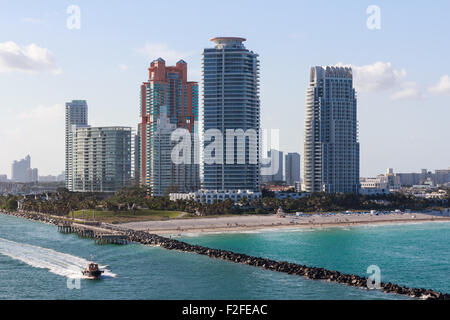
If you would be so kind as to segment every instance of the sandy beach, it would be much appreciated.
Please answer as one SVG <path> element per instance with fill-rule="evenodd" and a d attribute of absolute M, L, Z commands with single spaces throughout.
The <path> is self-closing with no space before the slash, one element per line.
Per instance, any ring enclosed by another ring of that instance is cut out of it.
<path fill-rule="evenodd" d="M 450 221 L 450 215 L 437 213 L 388 213 L 379 215 L 346 213 L 347 214 L 322 215 L 300 216 L 288 215 L 284 217 L 279 217 L 275 215 L 250 215 L 201 218 L 177 219 L 162 221 L 156 221 L 134 222 L 120 224 L 120 226 L 136 230 L 165 235 L 178 235 L 190 233 L 214 233 L 241 232 L 268 229 L 320 228 L 335 227 L 346 227 L 358 225 L 387 224 L 398 224 L 409 223 Z"/>

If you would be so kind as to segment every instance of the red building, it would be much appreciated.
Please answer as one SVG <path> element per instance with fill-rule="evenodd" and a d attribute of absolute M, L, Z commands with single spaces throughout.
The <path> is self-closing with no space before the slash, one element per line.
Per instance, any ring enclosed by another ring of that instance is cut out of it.
<path fill-rule="evenodd" d="M 142 121 L 140 127 L 140 170 L 141 183 L 150 185 L 151 175 L 151 161 L 152 135 L 156 130 L 157 123 L 160 113 L 160 109 L 163 105 L 166 110 L 170 123 L 174 124 L 179 128 L 184 128 L 193 134 L 198 132 L 198 86 L 198 82 L 187 81 L 187 63 L 182 60 L 178 61 L 175 66 L 166 66 L 164 59 L 160 58 L 153 61 L 148 69 L 149 73 L 149 79 L 141 85 L 141 115 Z"/>

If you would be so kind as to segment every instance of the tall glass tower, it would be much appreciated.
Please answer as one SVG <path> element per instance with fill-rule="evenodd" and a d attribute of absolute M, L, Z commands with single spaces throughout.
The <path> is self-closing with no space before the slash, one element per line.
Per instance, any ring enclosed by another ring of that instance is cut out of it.
<path fill-rule="evenodd" d="M 73 172 L 74 168 L 73 158 L 74 156 L 73 149 L 72 136 L 73 132 L 77 126 L 88 126 L 88 106 L 86 100 L 74 100 L 66 103 L 65 112 L 65 179 L 66 187 L 69 191 L 73 191 L 74 185 L 74 176 Z"/>
<path fill-rule="evenodd" d="M 356 94 L 353 85 L 352 69 L 347 67 L 317 66 L 310 69 L 310 83 L 307 90 L 306 107 L 304 152 L 303 163 L 303 191 L 310 192 L 345 193 L 359 193 L 359 148 L 358 137 L 357 104 Z"/>
<path fill-rule="evenodd" d="M 203 137 L 208 137 L 208 130 L 216 130 L 222 133 L 223 141 L 212 139 L 204 139 L 203 170 L 203 188 L 207 190 L 225 191 L 230 190 L 244 190 L 259 191 L 260 183 L 259 179 L 260 161 L 259 149 L 260 143 L 260 110 L 259 87 L 259 63 L 257 54 L 245 48 L 243 42 L 247 39 L 232 37 L 218 37 L 210 40 L 215 43 L 215 48 L 206 48 L 203 52 L 203 82 L 204 86 L 203 103 Z M 214 141 L 223 145 L 220 153 L 212 155 L 220 159 L 214 163 L 206 163 L 205 158 L 207 156 L 205 148 Z M 227 143 L 226 135 L 228 130 L 242 130 L 245 134 L 245 141 L 240 148 L 238 142 Z M 246 134 L 251 132 L 256 133 L 253 137 Z"/>

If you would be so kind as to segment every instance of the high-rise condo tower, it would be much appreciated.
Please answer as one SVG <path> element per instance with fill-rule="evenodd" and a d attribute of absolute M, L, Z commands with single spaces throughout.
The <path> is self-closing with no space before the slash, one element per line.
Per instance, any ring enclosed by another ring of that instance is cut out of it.
<path fill-rule="evenodd" d="M 74 164 L 73 157 L 74 159 L 72 137 L 73 130 L 75 130 L 76 126 L 88 126 L 88 106 L 86 100 L 75 100 L 66 103 L 65 112 L 65 178 L 66 188 L 72 192 L 74 188 L 73 172 L 74 168 Z"/>
<path fill-rule="evenodd" d="M 306 103 L 305 134 L 303 164 L 303 191 L 310 192 L 345 193 L 359 193 L 359 148 L 358 137 L 357 104 L 356 94 L 353 85 L 352 69 L 347 67 L 317 66 L 310 69 L 310 83 L 307 90 Z"/>
<path fill-rule="evenodd" d="M 242 190 L 259 191 L 260 185 L 259 177 L 260 163 L 260 109 L 259 86 L 259 63 L 257 54 L 247 49 L 243 43 L 246 39 L 233 37 L 218 37 L 210 40 L 215 43 L 215 48 L 206 48 L 203 52 L 203 82 L 204 86 L 203 105 L 203 129 L 204 143 L 203 166 L 203 188 L 207 190 L 225 191 L 230 190 Z M 227 139 L 227 133 L 234 132 L 244 132 L 244 143 L 239 143 L 237 138 Z M 222 148 L 208 154 L 208 145 L 215 142 L 220 144 Z M 221 133 L 222 139 L 214 135 L 214 130 Z M 208 158 L 216 158 L 217 161 L 208 161 Z"/>
<path fill-rule="evenodd" d="M 166 62 L 160 58 L 151 63 L 149 70 L 149 79 L 141 85 L 141 115 L 142 121 L 139 126 L 140 132 L 140 148 L 141 157 L 139 162 L 141 179 L 141 184 L 148 186 L 153 196 L 162 196 L 169 192 L 184 192 L 195 191 L 200 188 L 199 163 L 195 163 L 194 150 L 194 137 L 198 132 L 198 82 L 187 81 L 187 63 L 182 60 L 178 61 L 175 66 L 166 66 Z M 170 156 L 170 152 L 173 145 L 170 138 L 169 128 L 173 131 L 179 128 L 186 129 L 191 136 L 192 144 L 190 159 L 190 163 L 174 164 Z M 161 139 L 162 130 L 165 138 L 168 134 L 169 139 Z M 169 162 L 162 165 L 162 157 Z M 161 118 L 162 109 L 165 115 Z M 164 148 L 164 153 L 158 152 Z"/>

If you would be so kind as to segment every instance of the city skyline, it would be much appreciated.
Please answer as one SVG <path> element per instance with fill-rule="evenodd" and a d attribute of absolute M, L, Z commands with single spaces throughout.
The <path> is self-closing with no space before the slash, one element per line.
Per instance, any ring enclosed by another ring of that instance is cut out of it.
<path fill-rule="evenodd" d="M 2 10 L 1 28 L 11 30 L 8 38 L 0 38 L 0 85 L 8 89 L 0 98 L 1 117 L 0 125 L 2 137 L 0 147 L 9 152 L 0 158 L 0 174 L 8 173 L 13 160 L 31 153 L 35 165 L 43 175 L 60 173 L 64 168 L 64 137 L 63 133 L 64 102 L 82 98 L 97 107 L 89 113 L 93 125 L 121 125 L 136 128 L 139 93 L 136 87 L 145 74 L 145 66 L 161 56 L 171 65 L 183 58 L 191 67 L 191 81 L 201 81 L 201 49 L 209 46 L 209 38 L 219 35 L 233 35 L 248 38 L 247 46 L 261 55 L 261 120 L 263 128 L 280 128 L 281 151 L 303 153 L 304 91 L 307 87 L 309 67 L 316 65 L 352 65 L 356 73 L 355 84 L 358 96 L 361 151 L 361 176 L 375 176 L 391 166 L 398 172 L 417 171 L 421 168 L 439 169 L 447 168 L 450 151 L 441 144 L 449 138 L 445 120 L 449 117 L 448 102 L 450 65 L 445 56 L 447 45 L 434 31 L 449 28 L 444 13 L 449 11 L 449 4 L 443 1 L 432 8 L 417 4 L 380 2 L 382 22 L 380 30 L 369 30 L 366 25 L 368 3 L 354 4 L 350 2 L 323 6 L 319 4 L 284 2 L 283 10 L 275 8 L 269 14 L 263 11 L 264 6 L 254 8 L 251 4 L 241 4 L 242 11 L 234 14 L 243 19 L 253 9 L 262 16 L 241 22 L 238 18 L 231 27 L 228 20 L 210 16 L 214 10 L 220 9 L 225 17 L 232 12 L 226 5 L 210 4 L 196 11 L 181 3 L 186 12 L 206 18 L 189 20 L 194 36 L 186 38 L 176 28 L 189 22 L 185 18 L 162 31 L 151 33 L 140 31 L 135 15 L 144 15 L 147 4 L 137 4 L 133 7 L 120 4 L 111 7 L 111 14 L 100 5 L 79 1 L 82 22 L 80 30 L 68 30 L 66 26 L 68 4 L 55 1 L 46 6 L 32 3 L 25 9 L 17 4 L 8 4 L 8 10 Z M 323 18 L 337 25 L 334 29 L 312 28 L 313 18 L 307 13 L 320 11 Z M 290 21 L 281 26 L 268 28 L 263 22 L 268 18 L 276 21 Z M 116 24 L 109 17 L 120 13 L 125 23 Z M 17 60 L 7 59 L 10 52 L 17 53 Z M 155 4 L 161 11 L 168 10 L 165 4 Z M 413 23 L 422 17 L 427 20 L 422 23 Z M 292 14 L 284 10 L 285 6 L 291 7 Z M 101 43 L 95 42 L 104 34 Z M 307 49 L 311 44 L 316 50 Z"/>
<path fill-rule="evenodd" d="M 0 247 L 0 301 L 146 301 L 147 311 L 161 311 L 167 319 L 190 318 L 280 318 L 283 312 L 304 310 L 305 303 L 314 302 L 311 311 L 328 301 L 415 301 L 450 301 L 450 129 L 450 67 L 448 39 L 450 0 L 421 1 L 395 0 L 340 0 L 220 1 L 26 0 L 14 1 L 0 0 Z"/>

